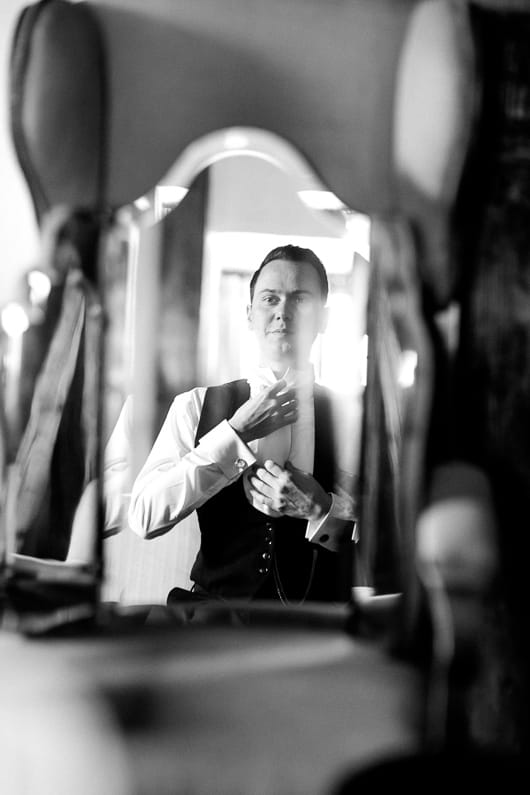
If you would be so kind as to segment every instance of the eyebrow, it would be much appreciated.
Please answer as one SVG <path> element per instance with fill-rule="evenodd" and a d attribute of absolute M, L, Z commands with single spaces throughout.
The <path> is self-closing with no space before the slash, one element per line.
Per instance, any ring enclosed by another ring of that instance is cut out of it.
<path fill-rule="evenodd" d="M 258 294 L 270 293 L 271 294 L 279 294 L 283 292 L 282 290 L 278 290 L 273 288 L 266 288 L 266 287 L 257 291 Z M 298 289 L 288 293 L 290 295 L 298 295 L 303 294 L 314 295 L 313 291 L 306 289 Z"/>

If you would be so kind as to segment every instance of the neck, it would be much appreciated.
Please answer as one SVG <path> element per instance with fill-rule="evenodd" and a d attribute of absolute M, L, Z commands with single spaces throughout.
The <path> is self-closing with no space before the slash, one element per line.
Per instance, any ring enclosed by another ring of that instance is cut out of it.
<path fill-rule="evenodd" d="M 296 374 L 306 373 L 310 367 L 312 373 L 313 371 L 311 365 L 307 362 L 301 365 L 291 364 L 278 364 L 276 361 L 273 365 L 269 362 L 259 365 L 259 369 L 271 371 L 275 378 L 278 382 L 281 378 L 286 378 L 289 381 L 299 376 Z"/>
<path fill-rule="evenodd" d="M 271 370 L 277 379 L 281 379 L 289 371 L 305 371 L 310 365 L 308 361 L 300 362 L 289 362 L 287 363 L 274 361 L 276 362 L 261 362 L 259 366 L 262 368 Z"/>
<path fill-rule="evenodd" d="M 276 379 L 282 378 L 289 368 L 293 366 L 288 363 L 278 362 L 279 361 L 260 360 L 258 366 L 259 369 L 266 370 L 270 370 L 274 375 Z"/>
<path fill-rule="evenodd" d="M 271 369 L 274 375 L 278 380 L 284 377 L 288 371 L 289 367 L 272 367 L 268 369 Z"/>

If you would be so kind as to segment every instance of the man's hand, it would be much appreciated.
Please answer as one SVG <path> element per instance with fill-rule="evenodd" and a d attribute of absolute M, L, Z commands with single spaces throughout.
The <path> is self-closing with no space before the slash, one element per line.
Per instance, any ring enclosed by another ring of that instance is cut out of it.
<path fill-rule="evenodd" d="M 282 379 L 271 386 L 266 388 L 256 396 L 252 397 L 239 407 L 232 417 L 228 421 L 233 428 L 245 443 L 264 437 L 276 430 L 297 421 L 297 402 L 294 388 L 285 390 L 286 381 Z"/>
<path fill-rule="evenodd" d="M 295 518 L 309 520 L 317 520 L 323 517 L 330 510 L 332 499 L 324 490 L 311 474 L 296 468 L 287 462 L 284 469 L 272 461 L 268 460 L 250 476 L 251 494 L 256 502 L 274 510 L 281 514 Z"/>

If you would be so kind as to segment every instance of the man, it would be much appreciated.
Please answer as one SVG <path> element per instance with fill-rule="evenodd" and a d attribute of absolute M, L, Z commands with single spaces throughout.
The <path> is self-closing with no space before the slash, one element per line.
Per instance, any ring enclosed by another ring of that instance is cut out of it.
<path fill-rule="evenodd" d="M 315 338 L 326 327 L 327 275 L 319 258 L 309 249 L 288 245 L 271 250 L 251 279 L 248 323 L 257 340 L 260 366 L 250 378 L 218 386 L 194 389 L 175 398 L 146 462 L 133 485 L 129 515 L 131 529 L 149 539 L 171 529 L 183 518 L 196 509 L 201 533 L 200 549 L 190 574 L 197 596 L 224 598 L 279 599 L 285 603 L 299 603 L 309 598 L 321 601 L 346 601 L 354 520 L 353 499 L 348 489 L 339 492 L 333 442 L 334 429 L 328 390 L 315 384 L 309 357 Z"/>

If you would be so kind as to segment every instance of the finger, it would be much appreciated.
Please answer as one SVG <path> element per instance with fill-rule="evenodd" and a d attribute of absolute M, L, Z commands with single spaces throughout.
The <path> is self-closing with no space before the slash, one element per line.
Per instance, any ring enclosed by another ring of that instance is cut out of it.
<path fill-rule="evenodd" d="M 276 512 L 280 513 L 284 513 L 286 506 L 286 501 L 277 495 L 267 496 L 250 488 L 250 495 L 256 507 L 261 505 L 265 510 L 271 509 Z"/>
<path fill-rule="evenodd" d="M 280 477 L 284 473 L 284 469 L 279 465 L 270 459 L 266 459 L 263 466 L 265 470 L 276 478 Z"/>
<path fill-rule="evenodd" d="M 287 410 L 284 412 L 277 412 L 275 419 L 275 428 L 278 429 L 294 423 L 298 420 L 298 412 L 295 408 L 294 410 Z"/>
<path fill-rule="evenodd" d="M 276 409 L 276 415 L 281 418 L 289 417 L 289 421 L 293 421 L 293 417 L 298 419 L 298 405 L 295 400 L 280 406 Z"/>
<path fill-rule="evenodd" d="M 293 387 L 283 392 L 277 393 L 277 398 L 281 405 L 297 403 L 297 396 L 296 391 Z"/>
<path fill-rule="evenodd" d="M 277 406 L 276 411 L 279 413 L 284 414 L 288 412 L 298 411 L 298 402 L 295 397 L 283 402 Z"/>
<path fill-rule="evenodd" d="M 278 395 L 287 385 L 287 382 L 283 379 L 280 379 L 268 387 L 268 392 L 270 397 Z"/>
<path fill-rule="evenodd" d="M 262 494 L 256 490 L 250 487 L 249 494 L 255 508 L 267 510 L 270 506 L 271 508 L 273 503 L 272 499 Z"/>
<path fill-rule="evenodd" d="M 270 492 L 276 488 L 277 477 L 270 473 L 262 467 L 257 469 L 255 476 L 261 483 L 268 487 Z"/>
<path fill-rule="evenodd" d="M 251 485 L 251 489 L 260 495 L 267 497 L 272 497 L 272 492 L 270 486 L 265 482 L 258 477 L 252 476 L 249 481 Z"/>

